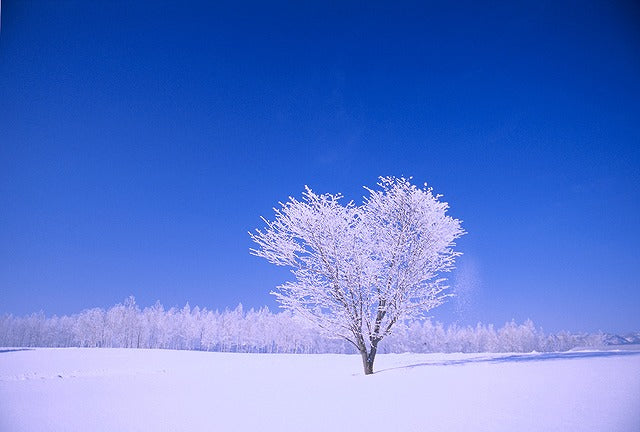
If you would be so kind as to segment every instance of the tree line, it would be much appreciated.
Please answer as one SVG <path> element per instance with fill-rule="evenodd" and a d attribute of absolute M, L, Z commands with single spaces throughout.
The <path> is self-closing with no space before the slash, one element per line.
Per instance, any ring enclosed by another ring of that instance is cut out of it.
<path fill-rule="evenodd" d="M 356 349 L 346 341 L 321 335 L 313 325 L 288 311 L 273 313 L 267 308 L 244 310 L 242 305 L 221 312 L 187 305 L 181 308 L 165 309 L 160 303 L 140 309 L 133 296 L 108 309 L 92 308 L 70 316 L 46 316 L 42 312 L 20 317 L 7 314 L 0 317 L 0 346 L 11 347 L 89 347 L 166 349 L 256 353 L 355 353 Z M 604 345 L 605 334 L 572 334 L 565 331 L 548 335 L 529 320 L 521 324 L 510 322 L 497 329 L 492 325 L 460 326 L 453 324 L 448 326 L 429 320 L 415 320 L 398 325 L 379 347 L 379 353 L 480 352 L 539 352 L 562 351 L 578 347 L 596 348 Z"/>

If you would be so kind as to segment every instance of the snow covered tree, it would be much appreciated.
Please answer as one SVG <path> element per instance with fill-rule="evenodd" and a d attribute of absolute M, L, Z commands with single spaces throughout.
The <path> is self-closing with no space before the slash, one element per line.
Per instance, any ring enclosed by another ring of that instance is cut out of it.
<path fill-rule="evenodd" d="M 250 250 L 252 254 L 266 259 L 273 264 L 291 267 L 295 280 L 280 285 L 274 293 L 283 307 L 312 321 L 329 336 L 342 338 L 354 345 L 361 355 L 365 374 L 371 374 L 379 342 L 391 332 L 393 326 L 408 319 L 419 318 L 427 311 L 441 304 L 447 298 L 445 280 L 440 274 L 453 270 L 455 258 L 461 254 L 453 250 L 454 240 L 464 234 L 460 221 L 447 215 L 448 204 L 439 200 L 441 195 L 434 195 L 431 188 L 419 188 L 410 183 L 410 178 L 381 177 L 377 190 L 364 188 L 370 193 L 359 207 L 352 202 L 341 205 L 342 194 L 317 194 L 307 187 L 302 201 L 292 198 L 275 211 L 275 220 L 263 219 L 267 228 L 249 234 L 259 248 Z"/>

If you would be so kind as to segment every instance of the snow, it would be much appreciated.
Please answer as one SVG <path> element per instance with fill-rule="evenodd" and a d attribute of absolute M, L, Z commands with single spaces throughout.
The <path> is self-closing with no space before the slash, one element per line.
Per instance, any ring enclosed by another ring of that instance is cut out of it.
<path fill-rule="evenodd" d="M 351 430 L 438 431 L 640 431 L 640 351 L 590 351 L 561 353 L 501 354 L 386 354 L 377 356 L 375 375 L 364 376 L 359 356 L 331 354 L 304 355 L 215 353 L 188 351 L 81 348 L 12 350 L 0 348 L 0 431 L 337 431 Z"/>

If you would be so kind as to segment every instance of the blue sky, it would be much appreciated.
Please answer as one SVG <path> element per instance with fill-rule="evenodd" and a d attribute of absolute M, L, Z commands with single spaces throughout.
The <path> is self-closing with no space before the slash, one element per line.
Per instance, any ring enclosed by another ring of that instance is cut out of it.
<path fill-rule="evenodd" d="M 444 323 L 496 323 L 530 318 L 547 330 L 624 331 L 640 329 L 640 227 L 640 15 L 631 2 L 534 2 L 503 5 L 368 2 L 303 5 L 295 3 L 72 1 L 3 1 L 0 51 L 0 313 L 24 314 L 41 310 L 48 314 L 70 314 L 94 306 L 109 307 L 132 293 L 143 306 L 159 300 L 166 306 L 190 304 L 211 308 L 277 306 L 269 291 L 290 276 L 288 272 L 250 255 L 248 231 L 261 226 L 260 215 L 270 217 L 276 203 L 301 194 L 305 183 L 318 192 L 341 192 L 357 202 L 380 175 L 413 176 L 417 183 L 427 182 L 450 203 L 452 216 L 462 219 L 468 234 L 457 243 L 465 255 L 452 279 L 461 296 L 431 313 Z"/>

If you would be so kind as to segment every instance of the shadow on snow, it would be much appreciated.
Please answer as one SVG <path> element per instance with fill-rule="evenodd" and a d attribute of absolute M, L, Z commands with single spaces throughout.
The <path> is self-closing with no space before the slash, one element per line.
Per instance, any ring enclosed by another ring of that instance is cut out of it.
<path fill-rule="evenodd" d="M 27 351 L 34 350 L 31 348 L 16 348 L 12 349 L 0 349 L 0 354 L 5 353 L 21 351 Z"/>
<path fill-rule="evenodd" d="M 377 373 L 400 369 L 410 369 L 418 367 L 439 366 L 451 366 L 468 364 L 473 363 L 511 363 L 530 362 L 554 360 L 561 360 L 614 357 L 640 355 L 640 351 L 585 351 L 583 352 L 564 352 L 542 353 L 518 354 L 507 355 L 498 357 L 474 357 L 465 359 L 461 359 L 427 362 L 403 366 L 381 369 Z"/>

